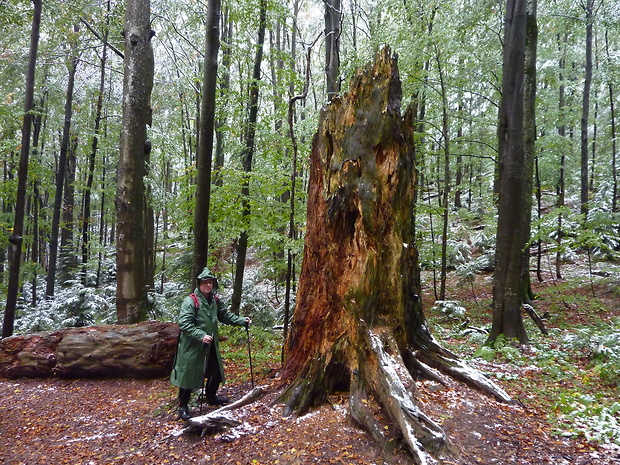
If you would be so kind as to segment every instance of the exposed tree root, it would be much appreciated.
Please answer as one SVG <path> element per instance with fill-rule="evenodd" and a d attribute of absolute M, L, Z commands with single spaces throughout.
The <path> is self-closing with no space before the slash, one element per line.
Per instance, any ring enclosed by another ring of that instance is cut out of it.
<path fill-rule="evenodd" d="M 400 355 L 393 337 L 388 333 L 381 335 L 368 331 L 370 353 L 366 359 L 366 363 L 360 367 L 360 373 L 354 373 L 350 398 L 350 412 L 353 418 L 368 429 L 375 440 L 388 449 L 391 440 L 384 435 L 382 426 L 372 411 L 370 397 L 375 396 L 378 403 L 384 408 L 384 412 L 398 429 L 402 437 L 402 441 L 409 451 L 415 464 L 431 464 L 438 463 L 434 457 L 442 457 L 449 453 L 448 439 L 442 429 L 419 409 L 415 402 L 415 383 Z M 368 389 L 372 393 L 369 397 Z"/>
<path fill-rule="evenodd" d="M 171 434 L 174 437 L 189 433 L 211 434 L 222 431 L 228 428 L 239 426 L 242 423 L 235 419 L 231 411 L 252 403 L 264 396 L 266 392 L 266 388 L 258 386 L 244 396 L 240 399 L 230 404 L 224 406 L 210 413 L 188 419 L 184 428 Z"/>

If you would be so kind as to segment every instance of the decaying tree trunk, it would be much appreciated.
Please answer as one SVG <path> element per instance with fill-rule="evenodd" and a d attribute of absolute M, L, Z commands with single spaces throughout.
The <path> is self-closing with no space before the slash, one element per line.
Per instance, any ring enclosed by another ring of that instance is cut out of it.
<path fill-rule="evenodd" d="M 326 401 L 327 396 L 334 391 L 350 391 L 350 415 L 370 430 L 375 439 L 387 448 L 394 443 L 385 433 L 380 417 L 396 426 L 416 464 L 435 463 L 435 458 L 447 455 L 449 451 L 447 438 L 441 428 L 419 410 L 416 404 L 416 386 L 413 378 L 430 372 L 429 365 L 478 387 L 506 402 L 510 397 L 498 387 L 460 362 L 455 356 L 438 346 L 428 331 L 421 306 L 418 255 L 414 242 L 413 205 L 416 182 L 414 155 L 412 108 L 400 115 L 401 89 L 396 59 L 387 48 L 375 56 L 374 64 L 359 71 L 351 80 L 350 89 L 344 96 L 336 98 L 323 110 L 312 148 L 306 241 L 292 329 L 287 344 L 282 378 L 288 385 L 281 398 L 285 405 L 285 414 L 302 414 Z"/>
<path fill-rule="evenodd" d="M 151 321 L 140 324 L 74 328 L 4 338 L 0 340 L 0 377 L 12 378 L 25 377 L 42 377 L 57 376 L 66 378 L 89 377 L 115 377 L 146 378 L 167 376 L 171 370 L 175 354 L 179 330 L 175 323 Z"/>

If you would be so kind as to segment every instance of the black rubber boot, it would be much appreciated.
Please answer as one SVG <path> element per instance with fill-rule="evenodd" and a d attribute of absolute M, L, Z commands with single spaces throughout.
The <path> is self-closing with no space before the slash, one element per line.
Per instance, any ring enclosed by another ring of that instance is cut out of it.
<path fill-rule="evenodd" d="M 178 397 L 179 401 L 179 405 L 178 412 L 180 420 L 186 421 L 191 418 L 191 414 L 190 414 L 188 406 L 191 395 L 191 389 L 186 389 L 180 388 Z"/>
<path fill-rule="evenodd" d="M 184 421 L 186 421 L 190 419 L 191 418 L 191 414 L 190 413 L 187 405 L 180 405 L 178 409 L 178 414 L 180 419 Z"/>

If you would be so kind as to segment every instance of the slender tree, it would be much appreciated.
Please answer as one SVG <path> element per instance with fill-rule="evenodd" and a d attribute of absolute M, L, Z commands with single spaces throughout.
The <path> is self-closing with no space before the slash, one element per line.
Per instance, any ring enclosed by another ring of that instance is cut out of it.
<path fill-rule="evenodd" d="M 536 157 L 536 93 L 537 81 L 536 64 L 538 35 L 537 14 L 537 0 L 528 0 L 527 12 L 524 84 L 524 103 L 523 107 L 524 115 L 523 139 L 524 149 L 524 168 L 523 207 L 522 211 L 523 215 L 522 221 L 524 229 L 524 245 L 528 243 L 531 235 L 531 219 L 534 172 L 534 161 Z M 531 288 L 530 267 L 530 245 L 524 247 L 521 274 L 521 298 L 523 303 L 530 303 L 534 295 Z"/>
<path fill-rule="evenodd" d="M 54 295 L 54 290 L 56 278 L 58 253 L 58 243 L 60 222 L 64 188 L 66 179 L 67 155 L 69 150 L 73 100 L 75 77 L 79 60 L 77 49 L 77 37 L 78 27 L 74 26 L 74 32 L 77 36 L 72 40 L 69 58 L 67 65 L 69 73 L 65 104 L 64 121 L 61 144 L 56 175 L 55 196 L 49 246 L 49 266 L 46 285 L 46 296 L 51 297 Z"/>
<path fill-rule="evenodd" d="M 248 235 L 247 224 L 251 213 L 249 183 L 249 177 L 251 172 L 255 147 L 256 126 L 258 118 L 259 98 L 259 84 L 261 77 L 261 68 L 266 26 L 267 4 L 266 0 L 261 0 L 260 5 L 258 34 L 252 79 L 249 90 L 249 112 L 244 135 L 243 165 L 244 173 L 241 190 L 242 204 L 242 216 L 244 221 L 243 230 L 240 235 L 237 246 L 237 258 L 235 270 L 235 275 L 231 300 L 231 312 L 238 313 L 240 308 L 246 257 L 248 245 Z"/>
<path fill-rule="evenodd" d="M 595 0 L 586 0 L 582 4 L 585 14 L 586 35 L 585 42 L 585 68 L 581 120 L 581 190 L 580 194 L 581 210 L 581 214 L 587 214 L 589 209 L 588 205 L 589 197 L 589 139 L 588 135 L 591 91 L 593 61 L 592 57 L 593 49 L 593 32 L 594 6 Z"/>
<path fill-rule="evenodd" d="M 23 124 L 22 129 L 21 148 L 19 168 L 18 187 L 13 230 L 10 240 L 11 248 L 9 279 L 7 293 L 7 298 L 3 321 L 2 337 L 8 337 L 13 334 L 19 284 L 22 253 L 24 222 L 24 216 L 26 204 L 26 191 L 28 176 L 28 167 L 32 126 L 33 119 L 35 76 L 40 31 L 42 4 L 42 0 L 33 0 L 33 12 L 30 41 L 29 56 L 26 75 Z"/>
<path fill-rule="evenodd" d="M 95 166 L 99 143 L 104 98 L 106 69 L 108 49 L 108 39 L 110 15 L 110 0 L 106 1 L 106 17 L 103 35 L 103 45 L 100 60 L 99 85 L 97 95 L 93 133 L 91 145 L 91 150 L 88 159 L 88 171 L 86 185 L 84 191 L 82 225 L 81 226 L 82 240 L 82 264 L 85 266 L 89 258 L 91 215 L 91 207 L 92 191 L 94 182 Z M 86 279 L 86 274 L 84 271 L 84 279 Z"/>
<path fill-rule="evenodd" d="M 324 15 L 325 23 L 325 67 L 327 87 L 327 99 L 329 101 L 340 92 L 340 38 L 341 32 L 340 28 L 342 13 L 340 0 L 324 0 L 325 11 Z"/>
<path fill-rule="evenodd" d="M 207 28 L 204 62 L 204 71 L 201 101 L 201 113 L 199 133 L 199 141 L 197 153 L 197 173 L 196 202 L 194 215 L 193 278 L 197 277 L 207 262 L 209 241 L 209 214 L 211 195 L 211 185 L 215 116 L 215 105 L 217 81 L 218 57 L 220 42 L 219 30 L 221 9 L 220 0 L 209 0 L 206 24 Z"/>

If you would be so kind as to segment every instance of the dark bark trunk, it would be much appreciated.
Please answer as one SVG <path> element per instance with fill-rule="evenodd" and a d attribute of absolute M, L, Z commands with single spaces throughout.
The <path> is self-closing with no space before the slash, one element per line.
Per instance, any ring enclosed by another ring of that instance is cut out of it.
<path fill-rule="evenodd" d="M 560 85 L 559 88 L 559 100 L 558 107 L 561 119 L 564 118 L 564 110 L 566 106 L 566 97 L 564 79 L 564 72 L 566 60 L 566 50 L 567 36 L 565 33 L 562 41 L 560 34 L 558 37 L 558 44 L 560 48 L 561 57 L 559 63 L 560 72 L 558 77 Z M 565 178 L 566 156 L 566 148 L 567 144 L 563 143 L 561 149 L 561 153 L 559 163 L 559 177 L 557 185 L 557 207 L 561 209 L 565 204 Z M 563 229 L 562 223 L 563 219 L 563 213 L 558 214 L 557 234 L 557 250 L 555 260 L 555 273 L 557 279 L 562 279 L 561 270 L 562 249 Z M 558 133 L 561 138 L 566 138 L 566 126 L 563 119 L 558 127 Z"/>
<path fill-rule="evenodd" d="M 46 287 L 46 296 L 50 297 L 54 295 L 58 256 L 58 247 L 59 229 L 62 206 L 63 195 L 63 191 L 65 184 L 67 156 L 69 150 L 71 121 L 72 115 L 72 104 L 75 78 L 78 62 L 78 57 L 76 53 L 77 43 L 71 44 L 71 54 L 68 65 L 69 71 L 64 117 L 64 123 L 56 177 L 55 196 L 49 246 L 49 266 Z"/>
<path fill-rule="evenodd" d="M 93 133 L 91 145 L 91 150 L 88 160 L 88 169 L 87 180 L 84 192 L 84 203 L 81 233 L 82 231 L 82 264 L 85 266 L 89 259 L 90 247 L 91 207 L 92 192 L 94 181 L 95 162 L 97 155 L 102 115 L 103 111 L 103 104 L 105 85 L 105 72 L 107 61 L 108 48 L 107 43 L 109 24 L 110 0 L 106 1 L 106 21 L 103 38 L 103 47 L 100 62 L 100 66 L 99 87 L 97 95 Z M 86 273 L 84 270 L 83 279 L 86 280 Z M 104 215 L 102 210 L 101 215 Z"/>
<path fill-rule="evenodd" d="M 154 65 L 151 43 L 152 31 L 150 27 L 150 0 L 128 0 L 124 29 L 125 44 L 123 116 L 121 136 L 116 203 L 117 220 L 116 225 L 116 255 L 117 287 L 116 298 L 118 321 L 125 324 L 146 320 L 147 311 L 146 273 L 145 208 L 145 188 L 144 184 L 147 131 L 146 127 L 149 122 L 150 106 L 150 94 L 152 89 Z"/>
<path fill-rule="evenodd" d="M 522 268 L 527 229 L 523 223 L 525 188 L 528 184 L 526 170 L 526 156 L 524 144 L 524 101 L 525 57 L 527 17 L 527 0 L 508 0 L 506 8 L 502 94 L 499 116 L 498 132 L 499 146 L 499 192 L 498 219 L 493 286 L 493 321 L 489 341 L 495 341 L 500 334 L 523 343 L 528 341 L 521 312 Z"/>
<path fill-rule="evenodd" d="M 77 253 L 74 242 L 75 214 L 75 203 L 76 157 L 78 138 L 74 135 L 67 154 L 65 175 L 64 190 L 62 205 L 62 224 L 60 234 L 60 261 L 58 277 L 61 285 L 65 285 L 65 282 L 70 279 L 77 266 Z"/>
<path fill-rule="evenodd" d="M 28 65 L 26 75 L 25 89 L 24 112 L 19 169 L 18 187 L 16 200 L 13 233 L 10 238 L 10 250 L 11 248 L 9 279 L 7 291 L 7 299 L 4 312 L 2 337 L 7 337 L 13 335 L 15 314 L 18 294 L 22 252 L 22 242 L 26 201 L 26 191 L 28 176 L 28 164 L 30 148 L 30 141 L 33 117 L 32 112 L 34 105 L 34 93 L 36 62 L 38 49 L 42 4 L 41 0 L 33 0 L 33 14 Z"/>
<path fill-rule="evenodd" d="M 206 24 L 207 32 L 206 36 L 203 83 L 199 135 L 199 146 L 197 152 L 197 175 L 196 198 L 194 217 L 194 242 L 193 249 L 194 253 L 192 283 L 207 263 L 209 240 L 209 215 L 211 192 L 212 167 L 215 115 L 215 106 L 219 49 L 220 43 L 220 0 L 209 0 Z"/>
<path fill-rule="evenodd" d="M 536 95 L 537 77 L 536 66 L 538 31 L 537 20 L 537 0 L 528 0 L 525 50 L 524 95 L 524 133 L 523 137 L 524 151 L 524 170 L 523 207 L 524 247 L 522 255 L 521 284 L 521 302 L 529 304 L 534 297 L 534 293 L 531 288 L 530 265 L 530 248 L 529 244 L 531 233 L 531 219 L 534 170 L 534 161 L 536 157 Z"/>
<path fill-rule="evenodd" d="M 612 157 L 611 170 L 613 187 L 612 190 L 612 212 L 618 212 L 618 176 L 617 157 L 616 134 L 615 111 L 614 84 L 613 80 L 609 78 L 608 85 L 608 89 L 610 112 L 610 118 L 612 149 Z M 608 34 L 608 29 L 605 32 L 605 38 L 606 54 L 608 59 L 611 59 L 610 56 Z"/>
<path fill-rule="evenodd" d="M 324 18 L 325 22 L 325 65 L 327 89 L 327 100 L 329 101 L 340 92 L 340 36 L 341 32 L 340 29 L 342 12 L 340 0 L 324 0 L 325 10 Z"/>
<path fill-rule="evenodd" d="M 415 376 L 428 364 L 455 374 L 463 364 L 435 343 L 427 329 L 420 301 L 421 288 L 413 218 L 413 203 L 416 180 L 413 134 L 413 108 L 403 116 L 400 111 L 401 89 L 396 62 L 388 48 L 376 55 L 374 65 L 360 71 L 352 78 L 349 92 L 334 99 L 322 112 L 312 146 L 305 246 L 293 323 L 285 349 L 285 362 L 281 377 L 288 385 L 281 398 L 285 403 L 285 414 L 302 414 L 325 401 L 331 392 L 347 390 L 350 394 L 350 411 L 354 419 L 369 429 L 372 435 L 387 448 L 397 443 L 380 429 L 378 417 L 393 423 L 415 464 L 432 462 L 430 455 L 447 456 L 449 447 L 444 432 L 415 405 Z M 495 386 L 494 394 L 506 401 L 509 397 Z"/>
<path fill-rule="evenodd" d="M 255 139 L 259 100 L 259 83 L 261 75 L 261 67 L 265 37 L 267 7 L 266 0 L 260 0 L 260 20 L 252 80 L 249 87 L 250 98 L 248 119 L 244 137 L 245 148 L 243 155 L 243 167 L 245 174 L 242 184 L 241 194 L 242 200 L 242 215 L 244 223 L 243 227 L 247 228 L 251 212 L 249 194 L 249 175 L 252 170 L 253 157 L 255 149 Z M 240 309 L 243 280 L 248 244 L 248 236 L 246 228 L 240 235 L 237 247 L 237 257 L 231 304 L 231 312 L 238 314 Z"/>
<path fill-rule="evenodd" d="M 589 177 L 589 161 L 588 134 L 590 103 L 590 96 L 592 81 L 592 69 L 593 65 L 592 58 L 593 28 L 593 14 L 594 0 L 588 0 L 584 8 L 585 12 L 586 32 L 585 49 L 586 53 L 585 62 L 585 70 L 581 122 L 581 192 L 580 196 L 581 210 L 581 214 L 587 215 L 589 208 L 588 204 L 589 200 L 589 187 L 588 183 Z"/>
<path fill-rule="evenodd" d="M 221 77 L 220 94 L 223 101 L 223 106 L 226 106 L 228 102 L 228 94 L 230 90 L 230 72 L 232 52 L 233 22 L 231 18 L 227 7 L 222 20 L 223 28 L 222 41 L 224 44 L 222 51 Z M 222 130 L 226 123 L 225 111 L 215 121 L 215 135 L 216 139 L 214 171 L 214 184 L 218 186 L 222 186 L 222 180 L 221 171 L 224 166 L 224 160 L 225 156 L 224 149 L 224 138 Z"/>

